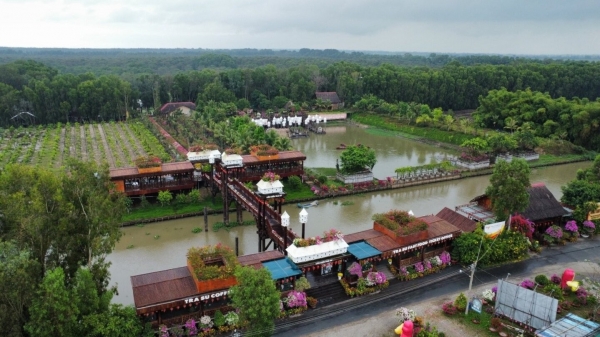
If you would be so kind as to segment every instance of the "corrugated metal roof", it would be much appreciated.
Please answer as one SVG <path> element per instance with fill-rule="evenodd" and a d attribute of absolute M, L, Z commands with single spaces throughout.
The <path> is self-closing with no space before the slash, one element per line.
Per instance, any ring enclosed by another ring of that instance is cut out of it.
<path fill-rule="evenodd" d="M 275 260 L 267 261 L 263 261 L 263 266 L 270 271 L 273 280 L 277 280 L 302 274 L 302 271 L 288 258 L 286 257 Z"/>
<path fill-rule="evenodd" d="M 373 229 L 368 229 L 370 230 L 366 230 L 354 233 L 344 235 L 344 241 L 345 241 L 349 244 L 354 242 L 363 241 L 373 238 L 381 236 L 385 236 L 385 235 Z"/>
<path fill-rule="evenodd" d="M 365 241 L 372 246 L 381 252 L 386 253 L 401 247 L 398 243 L 396 243 L 393 239 L 382 233 L 373 229 L 363 231 L 359 232 L 350 234 L 344 236 L 344 240 L 349 244 L 361 241 Z"/>
<path fill-rule="evenodd" d="M 455 226 L 443 219 L 433 215 L 426 216 L 418 217 L 430 225 L 428 229 L 429 235 L 429 239 L 449 234 L 460 233 L 460 230 Z"/>
<path fill-rule="evenodd" d="M 338 92 L 316 92 L 315 95 L 317 99 L 328 100 L 333 104 L 341 103 L 341 101 L 337 93 Z"/>
<path fill-rule="evenodd" d="M 596 336 L 600 335 L 600 325 L 592 321 L 587 320 L 571 313 L 569 313 L 564 317 L 552 323 L 549 327 L 536 331 L 535 335 L 542 337 L 579 337 Z"/>
<path fill-rule="evenodd" d="M 280 151 L 277 159 L 263 160 L 259 160 L 256 156 L 252 155 L 243 155 L 242 158 L 244 165 L 254 164 L 264 162 L 280 162 L 294 160 L 306 160 L 306 155 L 299 151 Z"/>
<path fill-rule="evenodd" d="M 252 254 L 248 255 L 240 256 L 238 258 L 239 263 L 244 266 L 251 266 L 257 269 L 263 268 L 262 262 L 274 260 L 279 259 L 284 257 L 283 253 L 274 249 L 273 251 L 269 251 Z"/>
<path fill-rule="evenodd" d="M 458 228 L 464 232 L 470 232 L 474 231 L 477 227 L 477 222 L 466 217 L 446 207 L 444 207 L 441 211 L 436 214 L 436 216 L 447 221 Z"/>
<path fill-rule="evenodd" d="M 360 260 L 375 256 L 381 255 L 381 251 L 380 251 L 371 245 L 364 241 L 360 241 L 362 242 L 357 242 L 353 243 L 348 246 L 348 252 L 349 252 L 358 259 Z"/>
<path fill-rule="evenodd" d="M 154 176 L 167 174 L 180 173 L 184 172 L 193 171 L 194 167 L 192 163 L 188 161 L 182 162 L 164 163 L 160 166 L 162 167 L 160 172 L 139 174 L 137 167 L 133 167 L 121 168 L 110 169 L 110 179 L 121 179 L 137 177 L 150 176 Z"/>
<path fill-rule="evenodd" d="M 184 298 L 197 294 L 197 289 L 194 281 L 187 267 L 181 267 L 150 273 L 131 276 L 131 282 L 133 290 L 134 301 L 136 308 L 140 308 Z"/>

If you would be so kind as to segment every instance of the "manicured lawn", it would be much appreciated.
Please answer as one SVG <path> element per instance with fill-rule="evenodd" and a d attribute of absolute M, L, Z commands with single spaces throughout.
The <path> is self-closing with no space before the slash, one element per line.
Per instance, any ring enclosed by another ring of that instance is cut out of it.
<path fill-rule="evenodd" d="M 220 196 L 216 196 L 214 205 L 212 202 L 212 198 L 207 198 L 201 202 L 196 204 L 183 205 L 176 208 L 176 209 L 172 206 L 160 206 L 160 204 L 152 204 L 144 208 L 140 207 L 135 208 L 129 213 L 123 216 L 122 222 L 126 222 L 140 220 L 170 216 L 179 214 L 183 214 L 203 211 L 205 206 L 210 210 L 222 210 L 222 200 Z"/>

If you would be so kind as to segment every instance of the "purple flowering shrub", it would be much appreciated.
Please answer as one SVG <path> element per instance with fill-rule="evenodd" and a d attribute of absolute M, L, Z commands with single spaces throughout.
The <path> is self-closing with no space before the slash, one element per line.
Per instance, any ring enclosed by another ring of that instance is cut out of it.
<path fill-rule="evenodd" d="M 409 273 L 406 267 L 400 267 L 400 268 L 399 272 L 403 275 L 408 275 Z"/>
<path fill-rule="evenodd" d="M 532 290 L 535 288 L 535 284 L 532 280 L 528 279 L 524 279 L 520 284 L 521 287 Z"/>
<path fill-rule="evenodd" d="M 570 220 L 572 221 L 568 221 L 565 226 L 565 230 L 572 232 L 576 232 L 578 231 L 578 227 L 575 220 Z"/>
<path fill-rule="evenodd" d="M 432 267 L 432 265 L 430 261 L 429 260 L 425 260 L 424 262 L 424 266 L 425 270 L 430 270 Z"/>
<path fill-rule="evenodd" d="M 422 273 L 424 271 L 424 267 L 423 263 L 419 262 L 414 265 L 415 269 L 418 273 Z"/>
<path fill-rule="evenodd" d="M 493 288 L 491 289 L 494 294 L 497 294 L 497 291 L 498 287 L 497 286 L 493 286 L 495 287 L 491 287 Z"/>
<path fill-rule="evenodd" d="M 449 253 L 445 251 L 440 254 L 441 263 L 442 262 L 444 264 L 449 264 L 451 261 L 451 257 Z"/>
<path fill-rule="evenodd" d="M 550 279 L 551 282 L 558 285 L 559 284 L 561 283 L 561 277 L 557 276 L 559 275 L 553 274 Z"/>
<path fill-rule="evenodd" d="M 303 292 L 293 290 L 288 294 L 286 302 L 288 308 L 306 307 L 307 303 L 306 294 Z"/>
<path fill-rule="evenodd" d="M 188 319 L 185 324 L 185 328 L 188 333 L 188 335 L 192 336 L 197 334 L 198 332 L 196 321 L 193 319 Z"/>
<path fill-rule="evenodd" d="M 554 242 L 558 242 L 563 236 L 563 232 L 561 228 L 558 226 L 554 225 L 547 228 L 543 235 L 545 240 L 550 243 Z"/>
<path fill-rule="evenodd" d="M 355 275 L 359 277 L 362 277 L 362 267 L 359 263 L 355 262 L 348 268 L 348 272 L 353 275 Z"/>
<path fill-rule="evenodd" d="M 367 281 L 367 285 L 370 286 L 379 285 L 384 283 L 387 281 L 385 275 L 381 272 L 369 272 L 366 277 Z"/>
<path fill-rule="evenodd" d="M 587 303 L 588 292 L 587 291 L 584 287 L 579 287 L 577 291 L 576 290 L 576 295 L 577 299 L 580 303 L 585 304 Z"/>
<path fill-rule="evenodd" d="M 587 220 L 583 222 L 583 225 L 582 230 L 586 232 L 587 234 L 591 234 L 594 233 L 596 227 L 594 222 Z"/>

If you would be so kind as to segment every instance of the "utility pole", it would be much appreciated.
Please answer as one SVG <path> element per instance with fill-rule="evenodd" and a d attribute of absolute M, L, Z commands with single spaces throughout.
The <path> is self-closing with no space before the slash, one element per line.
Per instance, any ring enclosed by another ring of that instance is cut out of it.
<path fill-rule="evenodd" d="M 465 310 L 465 315 L 467 315 L 468 314 L 470 297 L 470 292 L 471 292 L 474 275 L 475 269 L 476 269 L 477 261 L 475 261 L 470 265 L 471 270 L 469 286 L 467 294 L 467 304 Z"/>

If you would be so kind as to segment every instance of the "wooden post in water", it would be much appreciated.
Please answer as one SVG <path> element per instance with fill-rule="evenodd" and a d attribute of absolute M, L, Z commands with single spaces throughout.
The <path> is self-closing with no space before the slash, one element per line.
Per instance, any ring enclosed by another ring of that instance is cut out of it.
<path fill-rule="evenodd" d="M 239 242 L 238 237 L 235 237 L 235 250 L 236 256 L 239 256 Z"/>
<path fill-rule="evenodd" d="M 204 210 L 203 217 L 204 215 L 204 220 L 205 232 L 208 232 L 208 223 L 207 212 L 207 208 L 205 205 L 203 212 Z"/>

